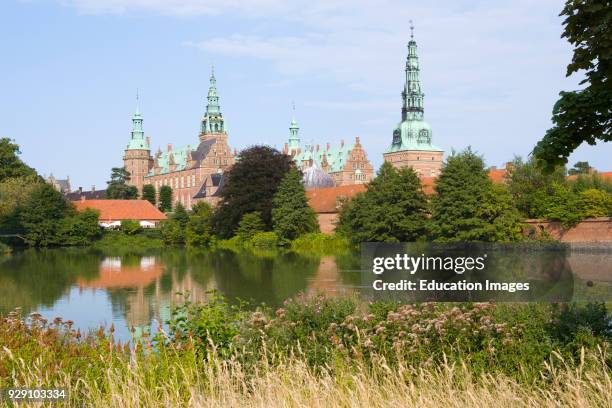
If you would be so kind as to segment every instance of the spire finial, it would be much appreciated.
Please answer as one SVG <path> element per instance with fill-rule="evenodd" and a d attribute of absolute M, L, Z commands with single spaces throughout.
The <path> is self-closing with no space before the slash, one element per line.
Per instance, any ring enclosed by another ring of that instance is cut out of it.
<path fill-rule="evenodd" d="M 214 78 L 214 64 L 215 63 L 211 64 L 211 77 Z"/>
<path fill-rule="evenodd" d="M 410 26 L 411 35 L 411 39 L 414 39 L 414 25 L 412 20 L 409 20 Z"/>
<path fill-rule="evenodd" d="M 136 114 L 140 114 L 139 107 L 139 88 L 137 88 L 136 93 Z"/>

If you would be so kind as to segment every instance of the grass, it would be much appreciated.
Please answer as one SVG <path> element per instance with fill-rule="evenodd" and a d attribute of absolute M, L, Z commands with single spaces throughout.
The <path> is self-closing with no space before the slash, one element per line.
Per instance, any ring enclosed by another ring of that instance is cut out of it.
<path fill-rule="evenodd" d="M 101 239 L 92 243 L 93 248 L 106 253 L 112 253 L 113 255 L 136 254 L 143 254 L 153 250 L 157 250 L 164 247 L 163 240 L 159 237 L 149 233 L 141 233 L 133 235 L 128 235 L 119 231 L 106 231 L 103 235 Z"/>
<path fill-rule="evenodd" d="M 612 380 L 603 355 L 599 357 L 600 364 L 587 370 L 581 366 L 573 367 L 554 357 L 541 373 L 549 382 L 544 388 L 526 386 L 501 375 L 483 375 L 476 378 L 466 366 L 446 364 L 435 369 L 402 365 L 392 368 L 382 363 L 371 370 L 359 364 L 335 370 L 325 369 L 313 370 L 299 356 L 282 361 L 263 361 L 255 375 L 251 375 L 237 362 L 214 360 L 207 364 L 198 363 L 195 359 L 178 359 L 172 354 L 153 356 L 148 360 L 119 359 L 101 370 L 95 377 L 66 372 L 53 385 L 67 388 L 71 399 L 61 405 L 78 408 L 85 404 L 92 407 L 300 407 L 463 407 L 607 407 L 612 406 Z M 35 362 L 31 365 L 21 364 L 20 387 L 35 387 L 48 383 L 44 369 Z"/>
<path fill-rule="evenodd" d="M 600 306 L 543 307 L 480 304 L 450 305 L 398 305 L 391 303 L 356 304 L 350 299 L 329 299 L 317 296 L 312 298 L 299 297 L 288 301 L 277 311 L 247 310 L 226 304 L 219 296 L 207 303 L 181 305 L 167 332 L 150 339 L 146 337 L 132 347 L 114 342 L 112 328 L 84 334 L 72 328 L 73 322 L 58 318 L 49 323 L 36 313 L 25 318 L 17 311 L 0 318 L 0 387 L 60 387 L 67 388 L 70 398 L 58 406 L 135 407 L 382 407 L 393 406 L 418 407 L 543 407 L 612 407 L 612 360 L 606 335 L 608 326 L 602 316 L 606 311 Z"/>

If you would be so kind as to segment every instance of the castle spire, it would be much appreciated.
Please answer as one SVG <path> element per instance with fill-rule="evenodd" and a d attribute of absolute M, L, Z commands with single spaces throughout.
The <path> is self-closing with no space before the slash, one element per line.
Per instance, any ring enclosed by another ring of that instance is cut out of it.
<path fill-rule="evenodd" d="M 137 89 L 136 96 L 136 106 L 135 111 L 132 117 L 132 126 L 131 137 L 130 141 L 128 145 L 128 149 L 145 150 L 149 149 L 149 145 L 145 137 L 143 127 L 143 117 L 140 112 L 139 99 L 139 92 Z"/>
<path fill-rule="evenodd" d="M 417 52 L 417 44 L 414 38 L 414 27 L 411 20 L 410 24 L 411 34 L 411 38 L 408 44 L 408 53 L 405 70 L 405 83 L 402 95 L 403 102 L 402 109 L 402 121 L 409 120 L 423 120 L 424 108 L 423 103 L 424 95 L 421 89 L 419 70 L 419 64 Z"/>
<path fill-rule="evenodd" d="M 299 129 L 295 116 L 295 103 L 293 103 L 292 120 L 289 128 L 290 132 L 288 144 L 289 152 L 295 149 L 299 149 L 300 145 L 300 140 L 298 135 Z"/>
<path fill-rule="evenodd" d="M 221 112 L 219 102 L 219 98 L 217 93 L 215 72 L 214 71 L 214 64 L 211 67 L 211 74 L 209 82 L 209 87 L 207 99 L 206 111 L 202 120 L 201 127 L 201 134 L 220 133 L 225 133 L 224 121 Z"/>

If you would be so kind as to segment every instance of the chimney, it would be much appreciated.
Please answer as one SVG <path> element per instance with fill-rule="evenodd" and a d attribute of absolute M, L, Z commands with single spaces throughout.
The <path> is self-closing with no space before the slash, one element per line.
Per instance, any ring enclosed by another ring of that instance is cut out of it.
<path fill-rule="evenodd" d="M 81 194 L 83 190 L 84 189 L 80 186 L 78 189 L 79 194 Z"/>
<path fill-rule="evenodd" d="M 330 144 L 328 141 L 326 144 L 326 150 L 330 150 Z"/>
<path fill-rule="evenodd" d="M 358 135 L 355 139 L 355 143 L 356 145 L 360 145 L 360 138 Z"/>
<path fill-rule="evenodd" d="M 95 185 L 92 185 L 91 187 L 91 191 L 94 192 L 96 191 L 96 189 Z"/>
<path fill-rule="evenodd" d="M 341 148 L 344 147 L 344 141 L 342 138 L 341 143 Z"/>
<path fill-rule="evenodd" d="M 168 144 L 167 147 L 167 151 L 170 152 L 172 151 L 172 144 Z"/>
<path fill-rule="evenodd" d="M 287 154 L 288 154 L 288 144 L 289 143 L 285 142 L 284 147 L 284 153 Z"/>

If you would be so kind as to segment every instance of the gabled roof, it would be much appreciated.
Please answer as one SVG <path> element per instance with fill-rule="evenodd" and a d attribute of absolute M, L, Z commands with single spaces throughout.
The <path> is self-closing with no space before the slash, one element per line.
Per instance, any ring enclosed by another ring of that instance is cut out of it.
<path fill-rule="evenodd" d="M 77 201 L 83 199 L 89 200 L 104 199 L 106 198 L 106 190 L 84 191 L 77 191 L 66 194 L 65 196 L 68 200 L 73 201 Z"/>
<path fill-rule="evenodd" d="M 75 206 L 78 211 L 82 211 L 86 209 L 93 209 L 99 211 L 100 215 L 99 217 L 100 221 L 133 220 L 149 220 L 154 221 L 165 220 L 167 217 L 152 204 L 146 200 L 81 200 L 74 202 Z"/>

